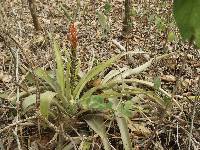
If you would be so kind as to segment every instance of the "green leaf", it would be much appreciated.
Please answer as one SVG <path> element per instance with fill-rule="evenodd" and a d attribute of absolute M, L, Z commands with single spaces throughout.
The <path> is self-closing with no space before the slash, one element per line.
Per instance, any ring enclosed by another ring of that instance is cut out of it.
<path fill-rule="evenodd" d="M 104 103 L 104 98 L 102 96 L 94 95 L 92 96 L 91 96 L 89 104 L 90 109 L 91 108 L 97 108 L 95 109 L 101 108 L 103 103 Z"/>
<path fill-rule="evenodd" d="M 57 82 L 61 89 L 62 94 L 64 95 L 65 91 L 65 87 L 64 72 L 64 67 L 61 54 L 59 46 L 57 42 L 57 41 L 54 40 L 53 43 L 53 47 L 55 55 L 56 64 L 57 64 L 56 74 Z"/>
<path fill-rule="evenodd" d="M 90 99 L 92 95 L 96 90 L 100 89 L 104 91 L 102 94 L 101 94 L 97 96 L 101 96 L 107 99 L 108 98 L 117 98 L 121 97 L 122 94 L 126 95 L 135 94 L 133 95 L 137 94 L 144 93 L 144 90 L 137 88 L 131 88 L 131 90 L 126 90 L 123 92 L 118 92 L 111 90 L 107 90 L 109 89 L 113 89 L 111 88 L 115 86 L 120 83 L 118 82 L 110 82 L 110 83 L 99 86 L 99 88 L 96 88 L 96 87 L 89 90 L 81 97 L 79 102 L 82 107 L 87 108 L 88 108 L 90 101 Z M 111 109 L 112 105 L 113 104 L 109 102 L 105 104 L 107 109 Z M 118 90 L 121 91 L 120 87 Z"/>
<path fill-rule="evenodd" d="M 89 108 L 92 109 L 96 109 L 100 110 L 111 109 L 112 108 L 112 104 L 108 102 L 109 103 L 105 103 L 104 101 L 104 97 L 99 95 L 92 95 L 89 101 Z"/>
<path fill-rule="evenodd" d="M 147 62 L 143 64 L 142 65 L 137 67 L 133 69 L 128 69 L 118 75 L 115 76 L 113 80 L 115 81 L 118 80 L 122 80 L 120 79 L 125 78 L 132 75 L 141 73 L 142 72 L 148 69 L 148 67 L 150 67 L 154 59 L 153 58 L 151 59 Z"/>
<path fill-rule="evenodd" d="M 80 94 L 84 87 L 90 80 L 101 72 L 106 68 L 112 65 L 113 63 L 114 62 L 118 60 L 123 56 L 126 54 L 119 54 L 108 60 L 107 61 L 100 64 L 95 67 L 92 68 L 87 74 L 83 76 L 76 87 L 73 93 L 74 98 L 77 99 L 78 99 Z"/>
<path fill-rule="evenodd" d="M 159 89 L 161 86 L 161 82 L 160 77 L 155 77 L 154 82 L 154 88 L 155 90 L 159 90 Z"/>
<path fill-rule="evenodd" d="M 165 98 L 163 98 L 165 106 L 168 106 L 172 104 L 172 102 L 171 98 L 170 98 L 166 96 L 163 97 Z"/>
<path fill-rule="evenodd" d="M 125 150 L 131 150 L 132 148 L 132 146 L 130 138 L 128 126 L 127 121 L 123 116 L 121 112 L 117 109 L 116 108 L 121 105 L 119 100 L 117 99 L 111 99 L 113 98 L 109 99 L 113 104 L 114 109 L 116 109 L 115 114 L 115 115 L 117 122 L 121 135 L 121 137 L 123 144 Z"/>
<path fill-rule="evenodd" d="M 199 26 L 200 20 L 200 1 L 198 0 L 174 0 L 173 5 L 173 9 L 175 20 L 177 24 L 181 34 L 184 40 L 190 40 L 188 41 L 195 40 L 196 44 L 200 47 L 200 24 Z"/>
<path fill-rule="evenodd" d="M 89 105 L 90 98 L 94 92 L 98 90 L 99 89 L 103 90 L 104 88 L 109 89 L 110 89 L 115 85 L 118 83 L 114 82 L 112 83 L 107 84 L 96 86 L 98 87 L 94 87 L 86 91 L 83 95 L 79 100 L 80 105 L 85 108 L 87 108 Z M 109 96 L 111 96 L 114 94 L 112 93 L 110 94 L 109 92 Z M 103 97 L 105 97 L 104 94 Z"/>
<path fill-rule="evenodd" d="M 149 91 L 145 93 L 144 94 L 150 98 L 150 100 L 155 102 L 161 106 L 162 108 L 166 108 L 165 102 L 162 100 L 164 99 L 159 96 L 157 95 L 159 94 L 155 94 L 155 91 Z"/>
<path fill-rule="evenodd" d="M 48 84 L 55 90 L 58 88 L 56 86 L 53 78 L 51 78 L 47 71 L 44 70 L 40 68 L 38 68 L 35 70 L 35 74 L 40 78 L 47 82 L 47 84 Z"/>
<path fill-rule="evenodd" d="M 120 74 L 126 70 L 128 70 L 128 68 L 126 67 L 122 67 L 124 68 L 121 68 L 117 70 L 112 70 L 106 75 L 105 76 L 103 80 L 102 78 L 102 84 L 105 84 L 115 77 Z"/>
<path fill-rule="evenodd" d="M 101 12 L 97 12 L 98 20 L 100 25 L 102 29 L 104 34 L 107 34 L 110 30 L 110 28 L 108 22 L 108 17 Z"/>
<path fill-rule="evenodd" d="M 28 71 L 25 76 L 25 82 L 29 84 L 34 84 L 35 82 L 34 78 L 34 74 Z"/>
<path fill-rule="evenodd" d="M 103 119 L 99 116 L 92 115 L 88 115 L 86 119 L 85 117 L 85 120 L 90 127 L 101 137 L 104 147 L 105 150 L 111 150 L 111 147 L 107 136 L 105 127 Z"/>
<path fill-rule="evenodd" d="M 133 101 L 129 100 L 124 103 L 124 108 L 128 110 L 132 110 L 133 108 Z"/>
<path fill-rule="evenodd" d="M 106 1 L 104 7 L 104 12 L 107 16 L 111 11 L 111 7 L 112 9 L 110 2 L 108 1 Z"/>
<path fill-rule="evenodd" d="M 48 118 L 49 110 L 51 102 L 52 103 L 54 96 L 55 98 L 56 93 L 55 92 L 47 91 L 46 92 L 41 94 L 40 97 L 40 111 L 43 116 L 47 118 Z"/>
<path fill-rule="evenodd" d="M 149 82 L 147 81 L 135 79 L 125 79 L 124 82 L 127 83 L 135 82 L 136 83 L 145 85 L 149 87 L 153 87 L 152 88 L 154 87 L 154 83 Z M 167 92 L 160 87 L 158 90 L 160 92 L 164 95 L 170 98 L 171 100 L 172 98 L 172 100 L 176 105 L 177 106 L 181 109 L 182 112 L 182 108 L 178 102 L 179 101 L 175 101 L 177 100 L 173 98 L 172 95 Z"/>
<path fill-rule="evenodd" d="M 67 63 L 67 66 L 65 78 L 65 95 L 69 101 L 71 98 L 71 90 L 70 77 L 70 71 L 71 63 Z"/>
<path fill-rule="evenodd" d="M 77 66 L 75 72 L 75 76 L 78 77 L 81 69 L 81 60 L 79 59 L 77 59 Z"/>
<path fill-rule="evenodd" d="M 159 31 L 161 32 L 165 30 L 166 26 L 163 19 L 157 16 L 156 15 L 155 22 L 155 23 Z"/>
<path fill-rule="evenodd" d="M 120 75 L 115 75 L 117 76 L 113 78 L 113 81 L 119 81 L 124 78 L 124 79 L 129 76 L 133 75 L 138 74 L 148 69 L 148 66 L 149 68 L 152 64 L 154 62 L 169 56 L 172 54 L 163 54 L 165 55 L 158 56 L 154 58 L 152 58 L 147 62 L 133 69 L 128 69 L 121 73 L 118 74 Z"/>
<path fill-rule="evenodd" d="M 175 34 L 173 33 L 175 32 L 170 31 L 168 34 L 168 38 L 167 36 L 168 42 L 173 42 L 176 38 Z"/>
<path fill-rule="evenodd" d="M 79 148 L 81 150 L 90 150 L 90 148 L 92 145 L 92 143 L 88 141 L 84 140 L 83 140 L 80 145 Z"/>
<path fill-rule="evenodd" d="M 100 24 L 103 29 L 106 29 L 107 25 L 107 16 L 106 16 L 102 13 L 101 12 L 97 12 L 98 18 Z"/>
<path fill-rule="evenodd" d="M 134 16 L 132 17 L 136 16 L 137 13 L 135 7 L 133 6 L 130 11 L 130 16 Z"/>
<path fill-rule="evenodd" d="M 51 104 L 54 97 L 55 97 L 56 93 L 51 91 L 47 91 L 41 94 L 40 95 L 40 111 L 43 116 L 44 114 L 44 117 L 48 117 L 50 105 Z M 24 112 L 27 112 L 30 108 L 32 106 L 36 103 L 36 94 L 32 94 L 34 95 L 31 95 L 25 98 L 24 99 L 22 103 L 22 107 Z"/>
<path fill-rule="evenodd" d="M 68 61 L 66 69 L 65 82 L 65 95 L 68 100 L 72 99 L 71 98 L 71 90 L 70 75 L 70 71 L 71 63 L 69 62 Z"/>
<path fill-rule="evenodd" d="M 36 94 L 32 94 L 34 95 L 31 95 L 27 97 L 25 97 L 22 103 L 22 106 L 23 112 L 27 112 L 30 108 L 30 107 L 34 105 L 36 101 Z"/>
<path fill-rule="evenodd" d="M 66 55 L 65 53 L 66 59 L 66 68 L 65 83 L 65 95 L 68 100 L 72 99 L 71 98 L 71 86 L 70 79 L 71 73 L 70 72 L 71 64 L 71 60 L 69 55 L 70 55 L 67 49 L 65 49 L 65 51 Z"/>
<path fill-rule="evenodd" d="M 132 112 L 133 106 L 133 102 L 129 100 L 130 101 L 127 101 L 121 104 L 120 105 L 118 109 L 118 110 L 121 114 L 122 116 L 123 114 L 123 117 L 126 117 L 124 118 L 129 117 L 127 118 L 131 117 L 132 117 L 133 112 L 132 114 L 133 110 Z"/>
<path fill-rule="evenodd" d="M 152 14 L 148 17 L 148 21 L 150 22 L 153 22 L 155 16 L 156 15 Z"/>

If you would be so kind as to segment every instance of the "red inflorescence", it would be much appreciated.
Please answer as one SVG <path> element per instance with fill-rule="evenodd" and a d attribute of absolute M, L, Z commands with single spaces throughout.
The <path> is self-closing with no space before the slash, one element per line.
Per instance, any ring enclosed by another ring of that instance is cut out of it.
<path fill-rule="evenodd" d="M 77 31 L 76 27 L 74 23 L 71 23 L 69 27 L 69 40 L 73 49 L 76 49 L 77 47 Z"/>

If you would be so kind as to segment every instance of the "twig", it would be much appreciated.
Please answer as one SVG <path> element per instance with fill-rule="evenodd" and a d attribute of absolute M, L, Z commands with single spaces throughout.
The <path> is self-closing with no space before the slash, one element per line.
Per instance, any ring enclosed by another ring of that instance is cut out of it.
<path fill-rule="evenodd" d="M 16 122 L 18 122 L 20 118 L 19 114 L 20 104 L 19 98 L 20 92 L 19 86 L 17 86 L 16 93 L 16 109 L 17 111 Z M 16 60 L 15 73 L 16 83 L 19 83 L 19 49 L 16 49 Z M 17 145 L 18 145 L 18 149 L 21 150 L 22 148 L 21 149 L 21 144 L 19 140 L 18 133 L 17 134 L 18 130 L 18 126 L 17 124 L 14 131 L 13 129 L 13 132 L 16 137 Z"/>
<path fill-rule="evenodd" d="M 194 125 L 194 121 L 196 110 L 196 108 L 200 94 L 200 79 L 199 77 L 198 85 L 198 89 L 197 94 L 195 98 L 195 102 L 194 102 L 192 115 L 191 120 L 191 124 L 189 136 L 189 141 L 188 150 L 190 150 L 191 149 L 192 135 Z"/>
<path fill-rule="evenodd" d="M 25 60 L 28 62 L 26 63 L 30 65 L 29 66 L 31 69 L 28 68 L 22 63 L 21 62 L 19 67 L 23 73 L 24 69 L 27 71 L 31 72 L 33 75 L 33 69 L 31 65 L 33 65 L 33 62 L 28 61 L 31 60 L 26 57 L 26 53 L 24 49 L 19 43 L 19 42 L 14 39 L 13 36 L 10 35 L 7 31 L 3 31 L 3 33 L 6 35 L 0 35 L 0 37 L 3 41 L 5 45 L 9 50 L 12 55 L 12 56 L 14 60 L 15 61 L 16 61 L 16 57 L 14 52 L 13 49 L 8 45 L 10 44 L 6 42 L 6 40 L 5 36 L 9 37 L 16 45 L 21 51 L 23 53 L 23 57 L 25 57 Z M 16 65 L 15 63 L 14 65 Z"/>
<path fill-rule="evenodd" d="M 39 116 L 36 115 L 31 117 L 30 117 L 26 119 L 17 121 L 17 122 L 7 125 L 5 128 L 1 129 L 0 128 L 0 133 L 4 132 L 9 129 L 17 125 L 19 125 L 24 122 L 27 122 L 29 120 L 35 119 Z"/>
<path fill-rule="evenodd" d="M 178 146 L 178 149 L 180 150 L 179 137 L 179 125 L 177 120 L 176 132 L 177 130 L 176 142 Z"/>
<path fill-rule="evenodd" d="M 71 138 L 68 134 L 64 132 L 63 125 L 62 123 L 61 128 L 62 134 L 66 141 L 67 140 L 69 139 L 71 142 L 75 150 L 78 150 L 77 146 L 75 145 L 78 144 L 74 141 L 75 140 Z"/>
<path fill-rule="evenodd" d="M 45 147 L 49 147 L 49 145 L 52 145 L 54 141 L 55 142 L 56 141 L 58 137 L 58 133 L 56 132 L 53 137 L 45 146 Z"/>
<path fill-rule="evenodd" d="M 22 150 L 20 141 L 18 136 L 17 129 L 17 125 L 14 131 L 13 129 L 13 134 L 15 135 L 18 147 L 18 150 Z"/>
<path fill-rule="evenodd" d="M 117 40 L 113 39 L 112 41 L 114 45 L 115 44 L 121 51 L 126 52 L 125 46 L 124 48 Z"/>
<path fill-rule="evenodd" d="M 38 116 L 48 124 L 48 126 L 54 129 L 56 133 L 60 133 L 60 131 L 58 127 L 57 127 L 49 121 L 48 120 L 48 119 L 42 116 L 43 115 L 39 113 L 41 112 L 38 112 Z"/>
<path fill-rule="evenodd" d="M 194 126 L 194 119 L 196 111 L 196 103 L 198 102 L 195 101 L 193 106 L 193 110 L 191 119 L 191 123 L 189 137 L 189 141 L 188 150 L 192 149 L 191 148 L 191 143 L 192 139 L 191 141 L 192 137 L 192 134 Z"/>

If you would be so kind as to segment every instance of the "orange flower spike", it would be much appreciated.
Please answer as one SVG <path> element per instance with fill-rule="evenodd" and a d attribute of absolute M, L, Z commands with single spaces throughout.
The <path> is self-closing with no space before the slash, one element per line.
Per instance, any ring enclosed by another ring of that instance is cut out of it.
<path fill-rule="evenodd" d="M 69 29 L 69 40 L 73 49 L 76 49 L 77 47 L 77 31 L 76 27 L 74 23 L 71 23 Z"/>

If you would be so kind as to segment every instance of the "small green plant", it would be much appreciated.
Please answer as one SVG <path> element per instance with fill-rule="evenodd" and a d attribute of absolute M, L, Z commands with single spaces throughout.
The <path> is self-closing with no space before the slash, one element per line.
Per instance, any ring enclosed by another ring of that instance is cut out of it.
<path fill-rule="evenodd" d="M 166 25 L 165 21 L 161 18 L 157 16 L 155 18 L 155 24 L 159 32 L 161 32 L 165 30 L 166 29 Z"/>
<path fill-rule="evenodd" d="M 109 21 L 109 17 L 103 13 L 101 12 L 97 12 L 97 14 L 98 20 L 102 30 L 103 36 L 104 37 L 109 33 L 110 29 Z"/>
<path fill-rule="evenodd" d="M 174 32 L 172 31 L 171 30 L 168 34 L 167 38 L 168 42 L 172 42 L 176 40 L 176 36 Z"/>
<path fill-rule="evenodd" d="M 108 1 L 106 1 L 103 8 L 104 8 L 103 11 L 97 11 L 97 15 L 98 21 L 100 25 L 102 31 L 102 35 L 104 39 L 110 31 L 109 16 L 110 13 L 112 9 L 111 3 Z"/>
<path fill-rule="evenodd" d="M 111 11 L 112 7 L 109 1 L 106 1 L 104 7 L 104 13 L 105 15 L 109 15 L 109 14 Z"/>

